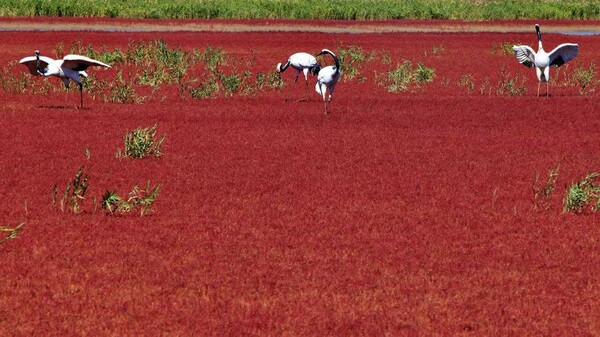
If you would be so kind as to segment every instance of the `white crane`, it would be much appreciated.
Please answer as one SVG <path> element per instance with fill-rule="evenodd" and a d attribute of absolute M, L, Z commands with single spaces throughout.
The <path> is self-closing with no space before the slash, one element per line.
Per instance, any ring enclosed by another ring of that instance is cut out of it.
<path fill-rule="evenodd" d="M 301 70 L 304 74 L 306 86 L 308 85 L 308 74 L 309 70 L 313 76 L 317 75 L 320 69 L 320 66 L 315 57 L 310 54 L 304 52 L 300 52 L 292 55 L 288 58 L 285 64 L 278 63 L 276 67 L 277 73 L 281 76 L 280 74 L 284 72 L 290 66 L 296 70 L 296 76 L 294 82 L 295 84 L 299 77 Z"/>
<path fill-rule="evenodd" d="M 315 86 L 315 90 L 322 96 L 323 101 L 325 105 L 325 113 L 328 114 L 328 106 L 332 96 L 335 90 L 335 87 L 341 76 L 340 70 L 340 66 L 339 61 L 337 57 L 334 53 L 327 49 L 323 49 L 317 56 L 327 54 L 332 56 L 336 65 L 331 66 L 327 66 L 323 68 L 319 71 L 318 76 L 317 82 Z"/>
<path fill-rule="evenodd" d="M 518 61 L 522 64 L 530 68 L 535 67 L 537 76 L 539 81 L 538 86 L 538 91 L 537 95 L 539 98 L 540 86 L 542 82 L 546 82 L 546 96 L 548 96 L 549 67 L 559 67 L 576 57 L 579 51 L 579 47 L 577 44 L 567 43 L 559 45 L 549 53 L 545 52 L 542 46 L 542 37 L 539 25 L 537 23 L 535 27 L 538 39 L 538 51 L 537 53 L 530 47 L 526 45 L 513 46 L 513 50 Z"/>
<path fill-rule="evenodd" d="M 36 49 L 35 56 L 23 57 L 19 62 L 27 67 L 29 71 L 32 75 L 40 75 L 45 77 L 54 76 L 62 79 L 67 90 L 69 89 L 69 83 L 70 79 L 79 85 L 81 101 L 81 108 L 83 108 L 83 90 L 82 79 L 87 77 L 86 69 L 91 66 L 98 66 L 110 68 L 110 66 L 101 62 L 84 56 L 71 54 L 64 56 L 62 60 L 56 60 L 44 56 L 40 56 L 40 52 Z"/>

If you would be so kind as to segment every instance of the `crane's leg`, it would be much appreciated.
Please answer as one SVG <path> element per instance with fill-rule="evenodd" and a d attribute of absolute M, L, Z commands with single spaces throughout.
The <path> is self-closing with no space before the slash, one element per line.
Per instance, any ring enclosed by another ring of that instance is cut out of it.
<path fill-rule="evenodd" d="M 69 79 L 67 78 L 63 78 L 63 82 L 65 86 L 65 98 L 64 105 L 62 106 L 66 107 L 67 105 L 67 100 L 69 88 Z"/>
<path fill-rule="evenodd" d="M 309 69 L 304 67 L 303 72 L 305 80 L 305 95 L 307 98 L 308 94 L 308 73 Z"/>
<path fill-rule="evenodd" d="M 546 89 L 547 93 L 546 91 L 546 96 L 549 97 L 549 82 L 546 82 L 546 87 L 547 91 Z"/>
<path fill-rule="evenodd" d="M 328 114 L 328 107 L 327 94 L 327 90 L 324 84 L 323 86 L 322 84 L 321 88 L 322 96 L 324 104 L 325 110 L 325 114 Z"/>
<path fill-rule="evenodd" d="M 305 99 L 308 100 L 309 92 L 308 80 L 306 78 L 305 83 L 304 93 L 305 95 Z"/>
<path fill-rule="evenodd" d="M 538 83 L 537 97 L 539 97 L 540 88 L 541 82 L 538 82 Z"/>
<path fill-rule="evenodd" d="M 77 83 L 79 84 L 80 92 L 80 103 L 82 110 L 83 108 L 83 85 L 81 83 Z"/>

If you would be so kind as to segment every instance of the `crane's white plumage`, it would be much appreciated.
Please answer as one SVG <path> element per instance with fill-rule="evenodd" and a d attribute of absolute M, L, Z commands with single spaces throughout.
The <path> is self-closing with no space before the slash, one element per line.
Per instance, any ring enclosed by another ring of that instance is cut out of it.
<path fill-rule="evenodd" d="M 32 75 L 39 75 L 47 77 L 51 76 L 60 77 L 68 90 L 69 87 L 69 80 L 72 80 L 79 85 L 81 98 L 81 107 L 83 107 L 83 103 L 82 92 L 83 88 L 81 79 L 87 77 L 85 70 L 91 66 L 99 66 L 109 68 L 111 67 L 107 64 L 84 56 L 70 54 L 65 56 L 60 60 L 55 60 L 51 58 L 39 55 L 39 51 L 36 51 L 36 55 L 23 58 L 19 62 L 27 67 L 29 71 Z"/>
<path fill-rule="evenodd" d="M 525 45 L 513 46 L 513 50 L 518 61 L 525 66 L 530 68 L 535 67 L 537 76 L 539 81 L 538 86 L 538 97 L 539 95 L 540 85 L 542 82 L 546 82 L 547 90 L 547 97 L 548 95 L 549 67 L 559 67 L 576 57 L 578 55 L 579 49 L 578 44 L 567 43 L 559 45 L 549 53 L 546 53 L 543 48 L 540 27 L 536 23 L 535 27 L 538 38 L 538 50 L 537 54 L 531 47 Z"/>
<path fill-rule="evenodd" d="M 294 54 L 290 56 L 284 64 L 278 63 L 276 67 L 277 73 L 281 74 L 290 66 L 296 70 L 295 83 L 298 79 L 301 71 L 304 73 L 305 81 L 306 85 L 308 85 L 308 76 L 309 70 L 313 76 L 318 74 L 320 67 L 315 57 L 310 54 L 304 52 L 300 52 Z"/>
<path fill-rule="evenodd" d="M 340 66 L 339 61 L 337 57 L 334 53 L 327 49 L 323 49 L 317 56 L 327 54 L 331 55 L 334 59 L 335 65 L 325 67 L 320 70 L 318 74 L 318 78 L 315 87 L 316 92 L 322 96 L 323 101 L 325 105 L 325 113 L 328 113 L 328 106 L 332 96 L 335 90 L 335 87 L 341 76 L 340 70 Z"/>

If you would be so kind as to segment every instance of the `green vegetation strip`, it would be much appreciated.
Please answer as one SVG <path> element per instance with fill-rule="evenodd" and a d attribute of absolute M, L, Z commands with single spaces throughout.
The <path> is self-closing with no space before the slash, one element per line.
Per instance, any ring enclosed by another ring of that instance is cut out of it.
<path fill-rule="evenodd" d="M 37 0 L 0 0 L 0 16 L 8 17 L 31 16 L 82 17 L 118 17 L 122 18 L 209 19 L 213 18 L 234 19 L 273 19 L 277 18 L 300 19 L 371 20 L 396 19 L 448 19 L 471 20 L 521 19 L 600 19 L 600 0 L 487 0 L 475 1 L 453 0 L 330 0 L 326 1 L 308 0 L 134 0 L 127 1 L 115 0 L 63 0 L 59 1 Z"/>

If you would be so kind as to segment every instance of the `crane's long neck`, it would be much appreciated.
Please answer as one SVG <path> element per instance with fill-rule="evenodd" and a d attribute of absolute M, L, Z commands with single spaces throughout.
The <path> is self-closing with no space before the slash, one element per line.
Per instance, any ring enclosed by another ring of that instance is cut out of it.
<path fill-rule="evenodd" d="M 543 50 L 542 43 L 542 35 L 540 29 L 538 25 L 535 26 L 538 39 L 538 50 Z"/>
<path fill-rule="evenodd" d="M 288 59 L 286 63 L 282 65 L 279 69 L 279 72 L 283 72 L 289 67 L 290 63 L 291 63 L 289 59 Z"/>
<path fill-rule="evenodd" d="M 323 51 L 326 53 L 330 55 L 333 59 L 335 63 L 335 69 L 336 73 L 340 71 L 340 65 L 338 57 L 332 52 L 328 51 Z"/>
<path fill-rule="evenodd" d="M 38 73 L 41 73 L 40 64 L 39 53 L 36 52 L 36 69 Z"/>
<path fill-rule="evenodd" d="M 36 56 L 36 70 L 40 75 L 44 75 L 46 72 L 45 70 L 40 68 L 40 60 L 39 55 L 40 55 L 39 51 L 36 50 L 35 54 Z"/>
<path fill-rule="evenodd" d="M 340 72 L 340 64 L 338 58 L 335 54 L 332 53 L 331 56 L 333 57 L 335 64 L 335 72 L 338 73 Z"/>

